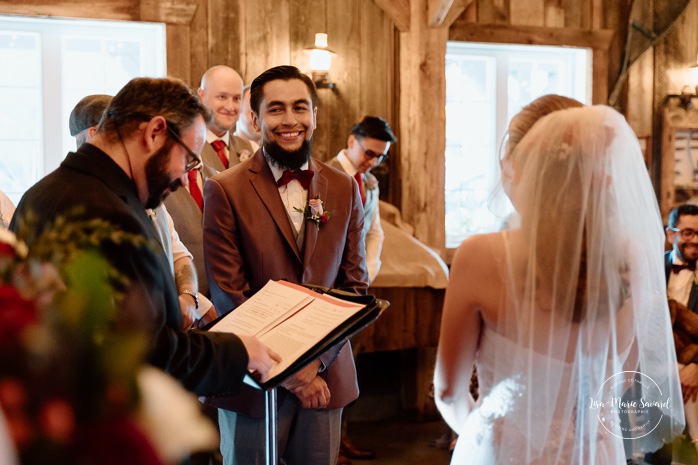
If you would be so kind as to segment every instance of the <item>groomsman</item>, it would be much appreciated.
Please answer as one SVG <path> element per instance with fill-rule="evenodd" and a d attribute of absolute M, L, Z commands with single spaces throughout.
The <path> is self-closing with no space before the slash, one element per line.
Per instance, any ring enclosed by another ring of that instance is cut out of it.
<path fill-rule="evenodd" d="M 341 150 L 337 156 L 327 163 L 355 178 L 360 189 L 364 210 L 364 228 L 366 240 L 366 257 L 370 283 L 375 279 L 380 269 L 381 263 L 380 257 L 384 238 L 384 234 L 381 226 L 379 206 L 379 189 L 378 180 L 370 171 L 385 160 L 391 144 L 397 141 L 389 125 L 383 118 L 375 116 L 367 116 L 353 126 L 352 131 L 347 140 L 347 148 Z"/>
<path fill-rule="evenodd" d="M 672 210 L 669 215 L 666 231 L 668 241 L 672 246 L 672 250 L 665 252 L 665 269 L 667 281 L 667 297 L 687 307 L 693 312 L 698 313 L 698 287 L 696 283 L 696 262 L 698 258 L 698 206 L 693 204 L 684 204 Z M 698 355 L 692 361 L 679 369 L 679 375 L 684 401 L 691 400 L 698 400 Z M 672 461 L 672 444 L 668 444 L 656 452 L 647 454 L 645 458 L 646 462 L 653 465 L 670 465 Z"/>
<path fill-rule="evenodd" d="M 243 80 L 237 71 L 225 65 L 217 65 L 208 69 L 202 77 L 198 93 L 205 106 L 211 110 L 213 118 L 207 126 L 207 141 L 202 152 L 203 163 L 219 172 L 240 163 L 241 159 L 249 158 L 253 152 L 252 147 L 248 141 L 235 135 L 234 134 L 241 110 L 241 105 L 243 98 Z"/>
<path fill-rule="evenodd" d="M 313 81 L 293 66 L 279 66 L 265 71 L 251 83 L 251 101 L 255 127 L 262 133 L 262 146 L 250 160 L 214 176 L 205 186 L 204 244 L 207 270 L 213 302 L 220 312 L 232 311 L 271 279 L 333 287 L 364 294 L 368 288 L 363 239 L 363 214 L 359 190 L 351 177 L 311 157 L 311 139 L 316 126 L 317 94 Z M 358 397 L 356 373 L 349 341 L 332 348 L 284 383 L 278 394 L 278 436 L 280 456 L 287 465 L 334 465 L 338 457 L 342 408 Z M 239 397 L 211 399 L 219 409 L 221 448 L 225 464 L 261 464 L 264 460 L 264 394 L 258 390 L 245 388 Z"/>

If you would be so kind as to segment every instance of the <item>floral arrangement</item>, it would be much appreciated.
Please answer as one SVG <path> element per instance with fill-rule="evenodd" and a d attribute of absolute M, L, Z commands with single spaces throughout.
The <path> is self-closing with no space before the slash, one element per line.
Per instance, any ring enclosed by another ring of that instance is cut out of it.
<path fill-rule="evenodd" d="M 296 211 L 303 213 L 306 221 L 310 221 L 314 223 L 316 228 L 319 230 L 320 224 L 328 222 L 331 217 L 331 212 L 324 209 L 324 205 L 322 199 L 321 201 L 318 194 L 315 197 L 308 200 L 308 204 L 305 209 L 295 208 Z"/>
<path fill-rule="evenodd" d="M 144 358 L 151 337 L 143 330 L 119 324 L 120 294 L 116 290 L 124 280 L 97 251 L 105 241 L 118 242 L 128 241 L 139 247 L 148 245 L 144 238 L 119 231 L 103 220 L 75 221 L 57 219 L 54 225 L 33 238 L 32 247 L 28 248 L 11 233 L 0 229 L 0 445 L 8 441 L 15 453 L 0 446 L 0 463 L 41 464 L 110 464 L 160 465 L 173 458 L 150 433 L 168 422 L 151 418 L 144 412 L 142 400 L 154 397 L 150 388 L 142 382 Z M 176 383 L 160 372 L 172 385 Z"/>

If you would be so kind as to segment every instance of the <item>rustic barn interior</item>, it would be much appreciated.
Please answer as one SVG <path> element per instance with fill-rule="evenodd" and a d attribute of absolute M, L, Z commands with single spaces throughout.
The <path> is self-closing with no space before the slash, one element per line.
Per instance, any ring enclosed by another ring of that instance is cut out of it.
<path fill-rule="evenodd" d="M 590 48 L 593 52 L 592 103 L 607 104 L 613 92 L 613 105 L 623 113 L 639 138 L 646 144 L 646 162 L 664 218 L 673 205 L 698 193 L 698 186 L 675 186 L 672 150 L 676 131 L 698 129 L 698 120 L 687 114 L 698 110 L 678 104 L 668 105 L 667 96 L 683 92 L 689 67 L 696 65 L 698 50 L 698 0 L 691 0 L 666 34 L 639 56 L 618 85 L 625 55 L 632 5 L 636 3 L 634 17 L 652 16 L 651 3 L 626 0 L 95 0 L 88 2 L 72 0 L 0 0 L 0 15 L 101 19 L 166 23 L 167 75 L 179 77 L 196 88 L 205 69 L 223 63 L 239 71 L 246 84 L 268 67 L 287 63 L 307 69 L 305 49 L 312 44 L 315 32 L 328 32 L 330 48 L 336 53 L 330 73 L 336 89 L 319 89 L 320 103 L 312 155 L 326 161 L 344 147 L 349 128 L 365 114 L 381 115 L 390 123 L 400 141 L 390 149 L 389 165 L 383 171 L 382 199 L 400 209 L 403 221 L 412 226 L 415 238 L 428 246 L 448 265 L 454 250 L 445 245 L 445 184 L 446 82 L 445 56 L 447 41 L 573 46 Z M 416 418 L 435 418 L 436 414 L 429 392 L 444 289 L 427 286 L 400 287 L 391 285 L 372 289 L 375 294 L 392 302 L 388 313 L 362 335 L 365 353 L 391 352 L 400 366 L 400 408 L 417 413 Z"/>

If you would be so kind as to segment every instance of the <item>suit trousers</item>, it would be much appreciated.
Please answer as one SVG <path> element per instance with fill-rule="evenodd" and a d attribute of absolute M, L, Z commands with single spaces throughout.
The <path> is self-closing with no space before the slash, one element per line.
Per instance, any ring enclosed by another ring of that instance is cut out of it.
<path fill-rule="evenodd" d="M 304 409 L 295 395 L 288 394 L 278 407 L 277 414 L 277 435 L 279 456 L 286 465 L 336 465 L 340 442 L 341 408 L 329 410 L 317 409 Z M 265 465 L 265 441 L 266 437 L 265 420 L 239 414 L 219 408 L 219 422 L 221 438 L 221 450 L 224 465 Z"/>

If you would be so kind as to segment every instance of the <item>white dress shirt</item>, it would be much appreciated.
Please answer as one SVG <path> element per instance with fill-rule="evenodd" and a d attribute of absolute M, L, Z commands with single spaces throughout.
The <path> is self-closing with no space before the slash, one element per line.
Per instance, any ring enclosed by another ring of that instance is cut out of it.
<path fill-rule="evenodd" d="M 675 300 L 683 305 L 687 306 L 691 290 L 696 277 L 696 272 L 688 269 L 684 269 L 676 273 L 670 272 L 667 288 L 667 297 Z M 672 252 L 670 253 L 673 265 L 682 265 L 685 263 Z"/>
<path fill-rule="evenodd" d="M 298 180 L 294 179 L 287 184 L 278 188 L 280 196 L 288 213 L 297 234 L 300 231 L 304 220 L 304 211 L 307 205 L 308 199 L 308 191 L 304 189 Z M 274 165 L 267 160 L 267 162 L 273 174 L 275 182 L 278 182 L 285 170 Z M 300 169 L 307 170 L 309 165 L 307 161 Z M 296 211 L 296 208 L 302 211 Z"/>
<path fill-rule="evenodd" d="M 369 283 L 373 282 L 379 271 L 382 263 L 380 258 L 384 237 L 384 233 L 381 224 L 379 206 L 378 203 L 373 210 L 372 216 L 363 218 L 365 222 L 370 222 L 370 226 L 367 232 L 365 240 L 366 258 L 366 262 L 369 275 Z M 358 171 L 354 166 L 350 159 L 346 156 L 345 150 L 341 150 L 337 156 L 337 160 L 347 174 L 354 177 Z"/>

